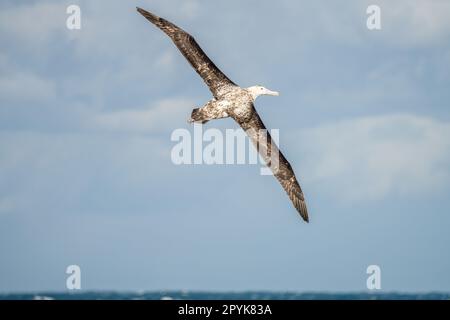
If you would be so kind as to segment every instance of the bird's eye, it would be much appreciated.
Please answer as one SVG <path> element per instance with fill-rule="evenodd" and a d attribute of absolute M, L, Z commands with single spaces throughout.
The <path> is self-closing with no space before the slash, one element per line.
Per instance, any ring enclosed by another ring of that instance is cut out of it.
<path fill-rule="evenodd" d="M 263 90 L 263 88 L 260 88 L 260 90 Z"/>

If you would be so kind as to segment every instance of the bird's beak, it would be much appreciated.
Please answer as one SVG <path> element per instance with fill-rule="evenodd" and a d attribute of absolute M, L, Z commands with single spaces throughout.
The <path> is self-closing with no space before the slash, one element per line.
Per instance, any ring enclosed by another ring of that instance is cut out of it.
<path fill-rule="evenodd" d="M 275 96 L 279 96 L 279 92 L 275 91 L 267 90 L 266 94 L 268 95 Z"/>

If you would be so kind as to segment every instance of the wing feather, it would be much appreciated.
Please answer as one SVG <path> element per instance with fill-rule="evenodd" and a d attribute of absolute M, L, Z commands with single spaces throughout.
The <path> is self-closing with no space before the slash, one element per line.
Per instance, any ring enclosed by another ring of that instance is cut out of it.
<path fill-rule="evenodd" d="M 270 167 L 274 175 L 285 191 L 300 215 L 307 223 L 309 221 L 308 212 L 306 205 L 305 198 L 301 188 L 296 178 L 293 170 L 289 162 L 288 162 L 275 143 L 272 144 L 272 139 L 264 124 L 260 118 L 255 108 L 252 106 L 253 111 L 251 116 L 248 120 L 244 121 L 238 118 L 234 118 L 249 136 L 264 160 Z M 276 156 L 278 153 L 278 164 L 272 162 L 271 155 L 273 151 Z M 266 133 L 265 137 L 262 133 Z"/>
<path fill-rule="evenodd" d="M 155 25 L 169 36 L 182 54 L 201 77 L 210 89 L 214 96 L 217 98 L 221 87 L 225 85 L 235 85 L 209 58 L 204 52 L 192 36 L 174 24 L 147 11 L 137 7 L 137 11 L 143 15 L 148 20 Z"/>

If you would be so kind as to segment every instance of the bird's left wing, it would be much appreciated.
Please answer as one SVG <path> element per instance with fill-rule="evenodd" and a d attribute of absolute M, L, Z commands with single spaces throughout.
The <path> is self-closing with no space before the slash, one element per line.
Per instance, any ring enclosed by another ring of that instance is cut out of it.
<path fill-rule="evenodd" d="M 272 143 L 272 139 L 264 124 L 260 118 L 255 108 L 252 105 L 252 116 L 244 122 L 238 118 L 233 119 L 245 130 L 260 154 L 288 195 L 294 206 L 303 219 L 307 222 L 309 221 L 308 212 L 303 192 L 296 178 L 293 170 L 290 164 L 278 148 L 277 143 Z"/>
<path fill-rule="evenodd" d="M 137 11 L 143 15 L 148 20 L 168 35 L 172 40 L 180 51 L 208 86 L 213 94 L 216 99 L 221 86 L 229 84 L 230 85 L 235 85 L 209 58 L 200 47 L 192 36 L 174 24 L 145 10 L 137 7 Z"/>

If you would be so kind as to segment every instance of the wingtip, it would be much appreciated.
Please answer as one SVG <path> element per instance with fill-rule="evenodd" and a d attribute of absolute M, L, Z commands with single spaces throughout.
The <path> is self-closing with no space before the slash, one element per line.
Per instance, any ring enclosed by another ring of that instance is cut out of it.
<path fill-rule="evenodd" d="M 309 223 L 309 217 L 307 212 L 305 212 L 299 211 L 299 213 L 302 219 L 307 223 Z"/>
<path fill-rule="evenodd" d="M 146 10 L 139 7 L 136 7 L 136 10 L 142 15 L 146 17 L 147 16 L 152 15 L 154 14 L 152 14 Z"/>
<path fill-rule="evenodd" d="M 136 7 L 137 12 L 138 12 L 142 15 L 144 16 L 149 13 L 145 10 L 139 7 Z"/>
<path fill-rule="evenodd" d="M 159 26 L 158 23 L 161 18 L 150 12 L 146 10 L 139 7 L 136 7 L 136 10 L 145 18 L 154 24 L 155 24 L 158 26 Z"/>
<path fill-rule="evenodd" d="M 309 216 L 308 211 L 306 205 L 306 204 L 303 199 L 299 206 L 296 206 L 296 208 L 298 212 L 302 218 L 306 223 L 309 223 Z"/>

